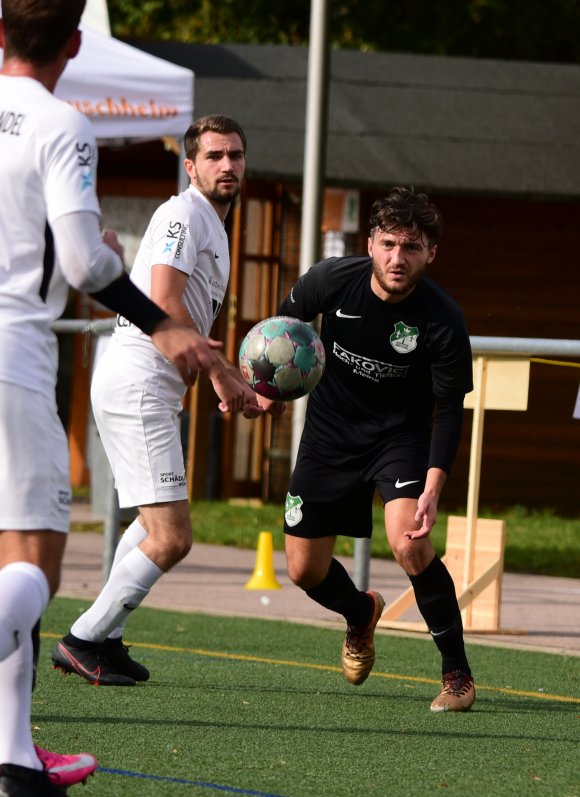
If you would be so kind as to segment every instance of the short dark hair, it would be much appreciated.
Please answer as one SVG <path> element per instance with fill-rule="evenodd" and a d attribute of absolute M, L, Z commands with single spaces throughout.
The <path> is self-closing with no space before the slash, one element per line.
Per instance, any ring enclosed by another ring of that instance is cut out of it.
<path fill-rule="evenodd" d="M 222 115 L 207 115 L 194 122 L 187 130 L 184 139 L 185 154 L 188 159 L 194 161 L 199 151 L 199 140 L 202 135 L 207 132 L 212 132 L 223 134 L 237 133 L 242 141 L 244 154 L 245 154 L 247 145 L 245 133 L 239 123 L 229 117 Z"/>
<path fill-rule="evenodd" d="M 369 223 L 369 234 L 371 238 L 377 229 L 383 232 L 393 232 L 406 230 L 417 236 L 424 234 L 428 240 L 430 245 L 435 245 L 439 240 L 442 234 L 442 219 L 440 213 L 425 193 L 415 193 L 414 188 L 398 186 L 392 189 L 387 196 L 375 202 L 372 207 Z"/>
<path fill-rule="evenodd" d="M 85 6 L 86 0 L 2 0 L 2 14 L 5 33 L 5 58 L 17 58 L 40 67 L 50 64 L 58 55 L 66 43 L 78 28 Z"/>

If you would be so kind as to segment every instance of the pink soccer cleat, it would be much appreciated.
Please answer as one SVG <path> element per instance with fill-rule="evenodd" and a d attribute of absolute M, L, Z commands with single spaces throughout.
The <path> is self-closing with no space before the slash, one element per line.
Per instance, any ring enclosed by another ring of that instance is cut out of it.
<path fill-rule="evenodd" d="M 46 750 L 35 745 L 35 751 L 46 772 L 51 783 L 56 786 L 64 788 L 80 783 L 86 783 L 88 777 L 93 774 L 99 764 L 95 757 L 87 753 L 72 755 L 64 755 Z"/>

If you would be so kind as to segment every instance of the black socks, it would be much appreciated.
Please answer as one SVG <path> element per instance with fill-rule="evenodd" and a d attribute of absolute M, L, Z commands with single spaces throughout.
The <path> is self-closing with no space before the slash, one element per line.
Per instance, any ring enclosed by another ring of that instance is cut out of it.
<path fill-rule="evenodd" d="M 423 572 L 414 576 L 409 574 L 418 607 L 431 633 L 433 639 L 442 656 L 442 674 L 458 670 L 471 675 L 465 652 L 462 621 L 453 581 L 447 569 L 439 557 L 435 556 L 433 560 Z"/>
<path fill-rule="evenodd" d="M 87 650 L 93 649 L 97 647 L 99 643 L 91 641 L 83 640 L 78 638 L 69 631 L 63 638 L 63 641 L 65 644 L 78 649 Z"/>
<path fill-rule="evenodd" d="M 366 593 L 358 590 L 354 583 L 343 566 L 333 557 L 326 576 L 320 584 L 305 591 L 308 596 L 316 602 L 328 609 L 344 616 L 349 626 L 364 627 L 370 622 L 373 609 L 373 606 Z"/>

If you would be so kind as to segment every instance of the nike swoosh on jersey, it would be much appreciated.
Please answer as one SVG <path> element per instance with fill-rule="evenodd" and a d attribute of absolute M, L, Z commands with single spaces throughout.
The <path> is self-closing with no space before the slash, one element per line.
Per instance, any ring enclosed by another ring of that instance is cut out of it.
<path fill-rule="evenodd" d="M 336 316 L 340 318 L 349 319 L 357 319 L 362 317 L 363 316 L 357 315 L 351 315 L 343 313 L 341 309 L 339 308 L 336 312 Z"/>
<path fill-rule="evenodd" d="M 399 489 L 400 488 L 404 487 L 411 484 L 417 483 L 421 480 L 413 480 L 401 482 L 400 482 L 398 478 L 395 484 L 395 488 Z"/>

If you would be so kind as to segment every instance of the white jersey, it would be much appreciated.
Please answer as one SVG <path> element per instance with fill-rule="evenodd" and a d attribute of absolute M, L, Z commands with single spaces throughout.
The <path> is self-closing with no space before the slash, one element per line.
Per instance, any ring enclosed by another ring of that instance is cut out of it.
<path fill-rule="evenodd" d="M 230 267 L 228 240 L 222 221 L 208 199 L 194 187 L 191 186 L 180 194 L 172 197 L 155 211 L 141 242 L 131 273 L 131 279 L 147 296 L 151 296 L 151 270 L 154 265 L 163 264 L 181 271 L 189 276 L 183 296 L 184 304 L 201 334 L 207 336 L 223 302 L 228 283 Z M 164 358 L 154 346 L 150 337 L 124 318 L 119 316 L 113 339 L 119 357 L 124 357 L 132 378 L 150 392 L 168 398 L 183 394 L 185 386 L 175 366 Z"/>
<path fill-rule="evenodd" d="M 69 289 L 57 259 L 50 225 L 66 214 L 87 211 L 101 215 L 95 190 L 97 150 L 90 122 L 80 113 L 56 98 L 37 81 L 30 78 L 0 76 L 0 380 L 54 396 L 57 369 L 58 351 L 56 337 L 49 327 L 63 313 Z M 11 185 L 18 187 L 16 191 L 9 190 Z"/>

